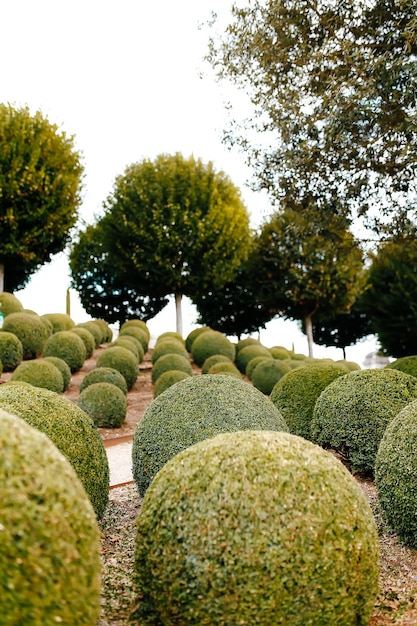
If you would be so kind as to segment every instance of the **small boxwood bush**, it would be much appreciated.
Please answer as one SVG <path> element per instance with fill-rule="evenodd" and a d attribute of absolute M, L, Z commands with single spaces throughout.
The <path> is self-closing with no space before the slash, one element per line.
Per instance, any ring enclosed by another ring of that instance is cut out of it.
<path fill-rule="evenodd" d="M 249 379 L 250 380 L 252 379 L 252 375 L 255 368 L 259 363 L 269 359 L 270 360 L 274 359 L 273 358 L 272 356 L 259 356 L 251 359 L 248 363 L 245 370 L 245 374 Z"/>
<path fill-rule="evenodd" d="M 178 382 L 152 401 L 144 414 L 135 431 L 132 449 L 133 474 L 140 495 L 144 494 L 149 484 L 159 469 L 171 458 L 181 450 L 193 444 L 222 432 L 232 432 L 255 428 L 261 430 L 288 430 L 285 422 L 280 413 L 269 399 L 251 385 L 231 376 L 206 374 L 191 377 Z"/>
<path fill-rule="evenodd" d="M 15 414 L 23 419 L 31 426 L 46 434 L 71 464 L 75 470 L 89 497 L 98 518 L 102 517 L 108 501 L 109 481 L 109 469 L 107 456 L 100 434 L 89 416 L 70 400 L 63 396 L 51 391 L 26 384 L 16 384 L 11 382 L 0 385 L 0 407 Z"/>
<path fill-rule="evenodd" d="M 285 360 L 272 359 L 265 359 L 256 366 L 252 373 L 252 378 L 251 378 L 253 385 L 263 393 L 269 396 L 275 384 L 287 373 L 292 370 Z"/>
<path fill-rule="evenodd" d="M 318 363 L 307 365 L 289 372 L 276 383 L 271 392 L 270 399 L 282 414 L 292 434 L 298 435 L 311 440 L 311 425 L 315 404 L 322 391 L 335 379 L 346 374 L 346 370 L 334 364 Z"/>
<path fill-rule="evenodd" d="M 157 346 L 158 342 L 162 341 L 168 338 L 172 338 L 176 339 L 181 342 L 184 346 L 185 348 L 185 341 L 181 334 L 175 331 L 167 331 L 162 333 L 157 337 L 156 344 Z"/>
<path fill-rule="evenodd" d="M 351 467 L 353 471 L 373 475 L 376 454 L 381 440 L 388 423 L 408 404 L 417 398 L 417 379 L 405 373 L 392 369 L 373 369 L 353 371 L 336 379 L 324 389 L 317 400 L 311 424 L 311 434 L 313 441 L 327 448 L 331 448 L 341 453 Z"/>
<path fill-rule="evenodd" d="M 205 360 L 201 367 L 201 373 L 203 374 L 207 374 L 209 370 L 213 365 L 217 363 L 222 362 L 232 363 L 232 362 L 229 358 L 225 356 L 220 354 L 220 355 L 216 354 L 209 357 Z"/>
<path fill-rule="evenodd" d="M 162 340 L 155 345 L 152 351 L 151 360 L 154 365 L 161 356 L 169 354 L 177 354 L 184 357 L 189 362 L 189 355 L 183 343 L 178 340 L 174 338 L 167 338 Z"/>
<path fill-rule="evenodd" d="M 116 346 L 112 347 L 107 347 L 98 357 L 96 363 L 96 367 L 109 367 L 117 370 L 122 374 L 126 381 L 127 386 L 129 391 L 133 387 L 137 379 L 139 372 L 139 365 L 137 360 L 130 350 L 122 346 Z"/>
<path fill-rule="evenodd" d="M 58 331 L 48 338 L 45 343 L 43 352 L 44 356 L 54 356 L 60 358 L 66 362 L 72 373 L 76 372 L 81 369 L 86 359 L 86 349 L 83 341 L 78 335 L 71 331 Z"/>
<path fill-rule="evenodd" d="M 113 337 L 113 332 L 108 323 L 106 320 L 100 318 L 96 318 L 92 321 L 100 328 L 101 332 L 101 343 L 106 343 L 111 342 L 111 341 Z"/>
<path fill-rule="evenodd" d="M 236 355 L 244 348 L 251 345 L 261 345 L 261 343 L 259 339 L 251 338 L 252 337 L 248 337 L 243 339 L 238 340 L 237 344 L 236 345 Z"/>
<path fill-rule="evenodd" d="M 417 377 L 417 355 L 410 355 L 412 356 L 401 357 L 386 366 L 386 368 L 391 369 L 395 369 L 416 377 Z"/>
<path fill-rule="evenodd" d="M 129 336 L 133 337 L 140 342 L 143 348 L 144 353 L 146 353 L 148 349 L 149 340 L 146 332 L 142 329 L 138 327 L 130 326 L 120 330 L 119 334 L 119 338 L 125 336 Z"/>
<path fill-rule="evenodd" d="M 69 330 L 75 326 L 75 323 L 72 318 L 68 314 L 64 313 L 48 313 L 41 316 L 42 319 L 46 319 L 52 324 L 53 333 L 64 330 Z"/>
<path fill-rule="evenodd" d="M 206 330 L 211 330 L 211 328 L 206 326 L 202 326 L 204 327 L 199 327 L 194 329 L 189 333 L 185 339 L 185 345 L 188 352 L 191 353 L 191 351 L 192 345 L 195 339 L 202 333 L 208 331 Z"/>
<path fill-rule="evenodd" d="M 71 380 L 71 372 L 70 368 L 66 362 L 58 357 L 48 356 L 43 358 L 44 361 L 52 363 L 56 367 L 57 367 L 61 374 L 63 379 L 64 391 L 67 389 Z"/>
<path fill-rule="evenodd" d="M 108 428 L 118 428 L 122 425 L 126 418 L 127 404 L 125 395 L 120 388 L 113 384 L 108 382 L 98 382 L 87 386 L 80 394 L 77 400 L 77 405 L 91 417 L 97 427 Z"/>
<path fill-rule="evenodd" d="M 280 346 L 274 346 L 270 348 L 269 349 L 271 354 L 274 359 L 279 359 L 286 360 L 291 358 L 291 352 L 284 347 Z"/>
<path fill-rule="evenodd" d="M 23 306 L 19 299 L 13 294 L 9 292 L 4 292 L 4 291 L 0 293 L 0 311 L 5 317 L 11 313 L 22 312 L 23 310 Z"/>
<path fill-rule="evenodd" d="M 409 404 L 398 413 L 387 426 L 376 456 L 375 473 L 375 479 L 379 501 L 385 518 L 389 525 L 396 533 L 401 541 L 413 549 L 417 549 L 417 404 L 416 400 Z"/>
<path fill-rule="evenodd" d="M 93 321 L 89 321 L 80 323 L 75 327 L 81 328 L 85 328 L 91 333 L 94 338 L 95 342 L 95 346 L 96 348 L 100 346 L 103 338 L 103 334 L 102 330 L 98 324 Z"/>
<path fill-rule="evenodd" d="M 192 345 L 191 354 L 194 361 L 197 365 L 201 367 L 205 360 L 210 356 L 217 354 L 222 354 L 227 357 L 233 362 L 235 358 L 235 347 L 227 337 L 222 332 L 211 330 L 209 330 L 196 337 Z"/>
<path fill-rule="evenodd" d="M 144 357 L 144 351 L 141 343 L 136 339 L 133 336 L 125 335 L 117 338 L 117 339 L 110 343 L 108 347 L 121 346 L 126 348 L 134 354 L 138 361 L 138 363 L 142 362 Z"/>
<path fill-rule="evenodd" d="M 64 384 L 63 377 L 57 366 L 50 362 L 43 359 L 38 359 L 20 363 L 11 376 L 11 380 L 14 382 L 19 381 L 28 383 L 33 386 L 51 390 L 57 393 L 62 393 L 64 390 Z"/>
<path fill-rule="evenodd" d="M 251 359 L 259 356 L 272 357 L 270 350 L 266 347 L 258 343 L 259 344 L 254 344 L 248 345 L 240 350 L 239 351 L 236 356 L 236 364 L 238 368 L 241 373 L 245 373 L 247 365 Z"/>
<path fill-rule="evenodd" d="M 10 332 L 16 335 L 21 342 L 23 350 L 23 360 L 28 360 L 37 358 L 42 354 L 47 336 L 47 332 L 46 327 L 39 316 L 35 314 L 23 312 L 9 313 L 5 318 L 2 331 Z"/>
<path fill-rule="evenodd" d="M 346 359 L 344 359 L 336 361 L 336 364 L 343 367 L 349 372 L 349 371 L 353 371 L 360 370 L 361 368 L 359 364 L 355 362 L 351 361 L 347 361 Z"/>
<path fill-rule="evenodd" d="M 132 319 L 125 322 L 121 325 L 120 330 L 122 330 L 131 327 L 137 327 L 145 331 L 146 334 L 149 342 L 150 338 L 150 332 L 148 327 L 145 321 L 138 319 Z"/>
<path fill-rule="evenodd" d="M 240 379 L 243 377 L 235 365 L 230 360 L 227 362 L 218 362 L 212 365 L 207 374 L 223 374 L 233 376 Z"/>
<path fill-rule="evenodd" d="M 1 497 L 0 502 L 1 535 L 0 548 L 0 589 L 1 623 L 5 626 L 23 625 L 42 626 L 60 623 L 90 626 L 97 623 L 100 613 L 101 548 L 100 543 L 100 531 L 90 502 L 73 468 L 46 436 L 17 417 L 0 410 L 0 444 L 2 459 L 0 466 Z"/>
<path fill-rule="evenodd" d="M 14 370 L 19 365 L 23 358 L 23 347 L 19 338 L 13 333 L 2 330 L 0 333 L 0 359 L 4 372 L 9 372 Z"/>
<path fill-rule="evenodd" d="M 374 518 L 361 488 L 338 460 L 304 439 L 280 432 L 247 431 L 222 434 L 189 447 L 170 460 L 157 475 L 146 493 L 137 521 L 135 569 L 138 604 L 135 616 L 135 624 L 209 624 L 215 626 L 237 624 L 271 626 L 286 624 L 293 626 L 320 625 L 364 626 L 369 623 L 378 591 L 379 565 L 379 544 Z"/>
<path fill-rule="evenodd" d="M 71 329 L 71 333 L 72 332 L 79 336 L 83 342 L 86 350 L 86 359 L 90 359 L 93 355 L 96 347 L 95 343 L 95 339 L 91 332 L 85 328 L 80 327 L 76 326 Z"/>
<path fill-rule="evenodd" d="M 154 397 L 158 396 L 171 386 L 183 379 L 190 377 L 191 374 L 178 370 L 170 370 L 161 374 L 158 378 L 155 384 L 154 389 Z"/>
<path fill-rule="evenodd" d="M 165 372 L 172 370 L 179 370 L 184 372 L 189 375 L 193 374 L 191 363 L 188 356 L 184 356 L 180 354 L 170 353 L 160 356 L 158 359 L 152 366 L 151 377 L 152 383 L 155 384 L 160 376 Z"/>
<path fill-rule="evenodd" d="M 90 385 L 100 382 L 105 382 L 114 384 L 122 391 L 124 395 L 127 395 L 128 391 L 126 380 L 122 374 L 116 369 L 109 367 L 96 367 L 85 375 L 80 385 L 80 392 Z"/>

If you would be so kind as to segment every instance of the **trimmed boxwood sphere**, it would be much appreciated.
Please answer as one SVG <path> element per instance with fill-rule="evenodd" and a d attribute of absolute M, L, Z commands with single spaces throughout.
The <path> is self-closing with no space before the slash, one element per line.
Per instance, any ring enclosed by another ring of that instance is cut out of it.
<path fill-rule="evenodd" d="M 47 435 L 67 459 L 74 468 L 89 497 L 98 518 L 102 517 L 108 501 L 109 479 L 109 469 L 107 456 L 99 432 L 88 415 L 67 398 L 54 392 L 24 384 L 6 383 L 0 386 L 0 407 L 15 414 L 23 419 L 30 425 Z"/>
<path fill-rule="evenodd" d="M 192 345 L 195 339 L 202 333 L 208 331 L 206 330 L 211 330 L 211 328 L 206 326 L 202 326 L 204 327 L 199 327 L 194 329 L 189 333 L 185 339 L 185 345 L 188 352 L 191 353 L 191 351 Z"/>
<path fill-rule="evenodd" d="M 99 325 L 93 321 L 89 321 L 80 323 L 75 327 L 81 328 L 85 328 L 91 333 L 94 338 L 95 342 L 95 347 L 99 347 L 101 345 L 103 337 L 103 332 Z"/>
<path fill-rule="evenodd" d="M 51 323 L 53 329 L 53 333 L 64 330 L 69 330 L 75 326 L 75 323 L 69 315 L 65 313 L 49 313 L 41 315 L 41 318 L 46 319 Z"/>
<path fill-rule="evenodd" d="M 376 454 L 381 440 L 388 423 L 408 404 L 417 398 L 417 378 L 393 369 L 372 369 L 354 371 L 337 378 L 325 388 L 317 399 L 311 424 L 311 439 L 326 448 L 331 448 L 341 453 L 350 465 L 353 471 L 373 474 Z"/>
<path fill-rule="evenodd" d="M 39 316 L 33 313 L 19 312 L 7 314 L 3 324 L 3 331 L 11 332 L 17 336 L 22 343 L 23 351 L 23 360 L 35 359 L 42 354 L 47 336 L 47 330 L 45 325 Z"/>
<path fill-rule="evenodd" d="M 12 371 L 19 365 L 23 358 L 23 347 L 21 341 L 14 333 L 3 331 L 0 331 L 0 360 L 2 364 L 4 372 Z"/>
<path fill-rule="evenodd" d="M 235 347 L 227 337 L 221 332 L 213 330 L 209 330 L 198 335 L 192 344 L 191 352 L 194 362 L 201 367 L 205 360 L 210 356 L 217 354 L 222 354 L 227 357 L 233 362 L 235 358 Z"/>
<path fill-rule="evenodd" d="M 237 368 L 234 363 L 229 360 L 228 362 L 218 362 L 212 365 L 209 370 L 207 374 L 223 374 L 233 376 L 240 379 L 243 377 Z"/>
<path fill-rule="evenodd" d="M 127 384 L 123 375 L 116 369 L 108 367 L 97 367 L 85 375 L 80 385 L 80 392 L 90 385 L 100 382 L 105 382 L 114 384 L 122 391 L 125 396 L 128 392 Z"/>
<path fill-rule="evenodd" d="M 366 626 L 370 620 L 378 590 L 379 566 L 379 543 L 374 518 L 361 488 L 340 462 L 320 448 L 301 438 L 282 432 L 247 431 L 222 434 L 189 447 L 170 460 L 154 479 L 145 496 L 137 521 L 135 572 L 139 599 L 136 614 L 137 624 L 202 624 L 213 626 L 236 624 L 274 626 L 278 624 L 328 626 Z"/>
<path fill-rule="evenodd" d="M 0 518 L 1 522 L 0 545 L 0 587 L 1 625 L 6 626 L 24 625 L 41 626 L 61 623 L 88 626 L 97 623 L 100 613 L 100 582 L 101 574 L 100 551 L 100 532 L 93 509 L 79 480 L 70 464 L 46 436 L 15 416 L 0 409 L 0 444 L 2 459 L 0 466 Z"/>
<path fill-rule="evenodd" d="M 111 341 L 113 336 L 113 332 L 109 325 L 107 321 L 101 318 L 94 318 L 93 322 L 100 328 L 102 337 L 102 343 L 106 343 Z"/>
<path fill-rule="evenodd" d="M 167 331 L 162 333 L 161 333 L 158 337 L 156 341 L 156 345 L 161 341 L 162 341 L 168 338 L 174 338 L 181 342 L 185 347 L 185 341 L 181 334 L 175 331 Z"/>
<path fill-rule="evenodd" d="M 108 382 L 98 382 L 87 386 L 80 394 L 77 400 L 77 405 L 91 417 L 97 427 L 106 428 L 118 428 L 122 425 L 126 418 L 127 404 L 125 395 L 120 388 L 113 384 Z"/>
<path fill-rule="evenodd" d="M 201 367 L 201 373 L 203 374 L 207 374 L 210 368 L 215 364 L 219 362 L 224 362 L 231 363 L 232 361 L 227 357 L 223 355 L 216 354 L 209 357 L 205 360 Z"/>
<path fill-rule="evenodd" d="M 379 501 L 385 518 L 389 525 L 397 534 L 401 541 L 413 549 L 417 549 L 417 404 L 417 400 L 409 404 L 394 417 L 386 429 L 378 450 L 375 467 L 375 479 Z"/>
<path fill-rule="evenodd" d="M 170 370 L 161 374 L 155 384 L 154 389 L 154 397 L 158 396 L 174 384 L 186 378 L 190 377 L 191 374 L 178 370 Z"/>
<path fill-rule="evenodd" d="M 83 340 L 72 331 L 58 331 L 48 338 L 45 344 L 43 352 L 44 356 L 53 356 L 63 359 L 68 365 L 72 373 L 76 372 L 81 369 L 86 359 L 86 349 Z"/>
<path fill-rule="evenodd" d="M 129 391 L 132 388 L 136 381 L 139 373 L 139 366 L 138 361 L 131 351 L 122 346 L 115 346 L 113 347 L 107 347 L 98 357 L 96 363 L 96 367 L 109 367 L 117 370 L 124 376 Z"/>
<path fill-rule="evenodd" d="M 76 326 L 71 328 L 71 332 L 73 332 L 81 338 L 84 344 L 86 351 L 86 360 L 92 357 L 96 346 L 94 337 L 88 329 Z"/>
<path fill-rule="evenodd" d="M 308 365 L 291 371 L 279 380 L 273 388 L 270 396 L 271 400 L 282 414 L 289 428 L 290 432 L 311 440 L 311 425 L 315 404 L 322 391 L 335 379 L 346 374 L 346 370 L 334 364 L 317 364 Z"/>
<path fill-rule="evenodd" d="M 108 347 L 121 346 L 126 348 L 134 354 L 138 361 L 138 363 L 143 361 L 144 355 L 144 351 L 141 343 L 136 339 L 132 336 L 124 335 L 119 337 L 114 341 L 110 343 Z"/>
<path fill-rule="evenodd" d="M 64 381 L 61 373 L 57 366 L 50 362 L 43 359 L 38 359 L 20 363 L 11 376 L 11 381 L 15 382 L 18 381 L 25 382 L 36 387 L 48 389 L 57 393 L 62 393 L 64 390 Z"/>
<path fill-rule="evenodd" d="M 236 364 L 239 370 L 243 373 L 245 373 L 247 365 L 251 359 L 259 356 L 272 357 L 270 350 L 266 347 L 258 343 L 254 344 L 248 345 L 240 350 L 239 351 L 236 356 Z"/>
<path fill-rule="evenodd" d="M 200 441 L 214 436 L 219 433 L 253 429 L 272 430 L 288 430 L 285 422 L 280 413 L 269 399 L 251 385 L 234 377 L 218 374 L 214 375 L 209 374 L 190 377 L 178 382 L 152 401 L 135 430 L 132 449 L 133 475 L 141 497 L 156 473 L 166 462 L 181 450 Z"/>
<path fill-rule="evenodd" d="M 274 346 L 270 348 L 269 349 L 273 358 L 276 359 L 286 360 L 291 358 L 291 352 L 284 347 L 280 346 Z"/>
<path fill-rule="evenodd" d="M 238 340 L 237 344 L 236 345 L 236 355 L 244 348 L 251 345 L 261 345 L 261 343 L 259 339 L 251 338 L 252 337 L 248 337 L 243 339 Z"/>
<path fill-rule="evenodd" d="M 121 331 L 127 328 L 133 327 L 137 327 L 145 331 L 146 334 L 149 342 L 150 338 L 150 332 L 148 327 L 145 321 L 138 319 L 132 319 L 125 322 L 121 325 L 120 330 Z"/>
<path fill-rule="evenodd" d="M 169 353 L 159 357 L 152 367 L 151 375 L 152 383 L 155 384 L 161 375 L 163 373 L 172 370 L 179 370 L 184 372 L 189 375 L 192 375 L 193 371 L 189 357 L 174 353 Z"/>
<path fill-rule="evenodd" d="M 189 355 L 183 343 L 177 339 L 172 337 L 167 337 L 156 344 L 152 351 L 151 361 L 154 365 L 159 358 L 168 354 L 178 354 L 186 358 L 189 362 Z"/>
<path fill-rule="evenodd" d="M 252 375 L 252 374 L 256 366 L 261 362 L 267 360 L 271 360 L 274 358 L 271 356 L 259 356 L 251 359 L 248 363 L 245 370 L 245 374 L 251 381 Z"/>
<path fill-rule="evenodd" d="M 398 370 L 413 376 L 417 377 L 417 355 L 410 355 L 412 356 L 401 357 L 386 366 L 386 368 Z"/>
<path fill-rule="evenodd" d="M 253 385 L 263 393 L 269 396 L 275 384 L 287 373 L 292 370 L 285 360 L 272 359 L 266 359 L 256 365 L 256 366 L 252 373 L 252 378 L 251 378 Z"/>
<path fill-rule="evenodd" d="M 129 336 L 133 337 L 140 342 L 142 346 L 145 354 L 147 350 L 149 341 L 147 333 L 142 329 L 138 327 L 132 326 L 122 328 L 119 333 L 119 338 L 125 336 Z"/>
<path fill-rule="evenodd" d="M 51 363 L 57 367 L 61 374 L 63 379 L 64 391 L 67 389 L 71 380 L 71 372 L 70 368 L 66 362 L 58 357 L 48 356 L 43 358 L 44 361 Z"/>
<path fill-rule="evenodd" d="M 0 312 L 6 316 L 10 314 L 10 313 L 21 312 L 23 311 L 23 306 L 19 299 L 13 294 L 9 292 L 4 292 L 4 291 L 0 293 Z"/>

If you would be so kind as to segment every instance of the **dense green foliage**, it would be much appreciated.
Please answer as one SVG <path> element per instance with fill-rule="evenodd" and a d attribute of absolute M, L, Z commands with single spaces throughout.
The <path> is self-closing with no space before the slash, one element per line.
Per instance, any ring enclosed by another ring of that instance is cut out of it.
<path fill-rule="evenodd" d="M 108 347 L 121 346 L 126 348 L 134 354 L 138 361 L 138 363 L 142 362 L 144 357 L 144 351 L 142 345 L 138 340 L 133 337 L 129 335 L 118 336 L 118 337 L 108 345 Z"/>
<path fill-rule="evenodd" d="M 71 401 L 63 396 L 48 390 L 35 387 L 26 384 L 12 383 L 0 384 L 0 407 L 22 418 L 31 426 L 47 435 L 74 468 L 90 499 L 98 518 L 102 517 L 108 501 L 109 479 L 109 469 L 107 457 L 102 440 L 98 431 L 89 417 Z"/>
<path fill-rule="evenodd" d="M 19 299 L 13 294 L 8 292 L 4 291 L 0 293 L 0 312 L 5 316 L 13 312 L 19 312 L 23 311 L 23 306 Z"/>
<path fill-rule="evenodd" d="M 145 496 L 137 522 L 135 569 L 138 597 L 135 624 L 198 624 L 214 626 L 229 624 L 259 624 L 273 626 L 277 624 L 335 626 L 368 626 L 378 591 L 379 565 L 378 535 L 371 509 L 360 487 L 340 462 L 316 446 L 298 437 L 280 432 L 256 431 L 222 434 L 189 447 L 170 460 L 154 479 Z"/>
<path fill-rule="evenodd" d="M 95 321 L 91 320 L 86 322 L 79 323 L 75 328 L 82 328 L 88 330 L 94 338 L 95 343 L 95 347 L 99 347 L 103 340 L 103 335 L 102 330 L 99 325 Z"/>
<path fill-rule="evenodd" d="M 128 393 L 127 383 L 123 375 L 116 369 L 109 367 L 96 367 L 85 375 L 80 385 L 80 393 L 88 386 L 95 383 L 102 382 L 112 383 L 112 384 L 117 386 L 125 395 Z"/>
<path fill-rule="evenodd" d="M 34 359 L 42 354 L 47 336 L 47 329 L 41 318 L 35 314 L 23 312 L 17 312 L 8 314 L 4 321 L 2 330 L 15 334 L 21 342 L 23 350 L 23 360 Z"/>
<path fill-rule="evenodd" d="M 230 361 L 226 362 L 218 362 L 212 365 L 207 373 L 210 374 L 219 374 L 230 375 L 240 379 L 242 378 L 242 376 L 235 364 Z"/>
<path fill-rule="evenodd" d="M 184 344 L 176 338 L 165 338 L 165 339 L 158 341 L 155 345 L 152 351 L 151 360 L 154 365 L 161 356 L 169 354 L 177 354 L 183 356 L 184 358 L 189 359 L 189 356 Z"/>
<path fill-rule="evenodd" d="M 125 422 L 127 407 L 126 397 L 119 387 L 109 382 L 96 382 L 87 386 L 80 394 L 77 400 L 77 405 L 90 416 L 97 427 L 106 428 L 119 428 Z"/>
<path fill-rule="evenodd" d="M 2 363 L 3 371 L 7 372 L 12 371 L 19 365 L 23 358 L 23 347 L 21 341 L 14 333 L 1 330 L 0 333 L 0 362 Z"/>
<path fill-rule="evenodd" d="M 44 361 L 52 363 L 60 372 L 62 376 L 63 380 L 63 392 L 67 389 L 71 379 L 71 370 L 67 363 L 62 359 L 58 357 L 52 356 L 45 356 L 43 359 Z"/>
<path fill-rule="evenodd" d="M 317 399 L 311 424 L 311 436 L 313 441 L 327 448 L 331 448 L 341 453 L 355 472 L 362 472 L 372 475 L 374 471 L 375 459 L 381 439 L 389 422 L 408 404 L 417 398 L 417 378 L 391 368 L 353 371 L 336 379 L 325 388 Z"/>
<path fill-rule="evenodd" d="M 246 368 L 250 360 L 256 357 L 262 356 L 267 357 L 272 357 L 270 350 L 265 346 L 259 343 L 252 343 L 254 344 L 249 344 L 239 349 L 236 355 L 236 364 L 238 368 L 242 373 L 246 373 Z"/>
<path fill-rule="evenodd" d="M 64 330 L 53 333 L 53 335 L 46 340 L 43 351 L 44 356 L 54 356 L 60 358 L 66 362 L 72 373 L 76 372 L 81 369 L 86 359 L 86 349 L 83 340 L 75 333 L 69 330 Z"/>
<path fill-rule="evenodd" d="M 273 360 L 273 356 L 262 355 L 261 356 L 257 356 L 249 360 L 245 369 L 245 374 L 249 379 L 250 381 L 252 378 L 252 374 L 256 366 L 261 362 L 270 359 L 268 360 Z M 289 359 L 286 360 L 289 362 Z"/>
<path fill-rule="evenodd" d="M 71 330 L 75 325 L 75 323 L 69 315 L 65 313 L 48 313 L 43 315 L 40 317 L 48 319 L 52 325 L 53 333 L 64 330 Z"/>
<path fill-rule="evenodd" d="M 413 376 L 417 377 L 417 355 L 412 355 L 408 356 L 401 357 L 386 365 L 386 368 L 399 370 Z"/>
<path fill-rule="evenodd" d="M 201 326 L 196 328 L 191 331 L 190 332 L 185 339 L 185 344 L 188 352 L 192 353 L 191 352 L 192 345 L 194 341 L 201 333 L 206 331 L 208 330 L 212 330 L 210 327 L 206 326 Z"/>
<path fill-rule="evenodd" d="M 251 385 L 232 376 L 206 374 L 185 379 L 172 386 L 154 400 L 146 410 L 135 431 L 132 450 L 133 474 L 140 495 L 143 495 L 157 471 L 172 457 L 186 447 L 222 432 L 233 432 L 250 429 L 269 430 L 288 430 L 280 413 L 269 399 Z"/>
<path fill-rule="evenodd" d="M 257 364 L 252 373 L 252 384 L 263 393 L 269 395 L 277 382 L 291 370 L 289 365 L 286 360 L 270 359 L 266 359 Z"/>
<path fill-rule="evenodd" d="M 109 367 L 115 369 L 121 373 L 125 379 L 129 391 L 132 388 L 136 381 L 139 373 L 139 367 L 137 359 L 130 350 L 121 346 L 115 346 L 113 347 L 107 347 L 98 357 L 96 363 L 96 367 Z"/>
<path fill-rule="evenodd" d="M 0 592 L 1 622 L 3 626 L 27 625 L 38 626 L 61 623 L 88 626 L 97 623 L 100 613 L 101 551 L 100 532 L 94 512 L 83 487 L 69 463 L 58 451 L 48 437 L 8 412 L 0 409 L 0 444 L 2 459 L 0 466 L 1 497 L 0 502 L 1 535 L 0 546 Z"/>
<path fill-rule="evenodd" d="M 75 225 L 81 198 L 81 183 L 83 172 L 79 154 L 74 150 L 74 139 L 59 131 L 57 126 L 51 123 L 39 111 L 32 115 L 28 108 L 14 109 L 11 105 L 0 104 L 0 256 L 1 274 L 4 269 L 4 289 L 11 292 L 24 286 L 34 271 L 50 260 L 52 255 L 63 250 L 70 237 L 71 228 Z"/>
<path fill-rule="evenodd" d="M 417 549 L 417 457 L 416 453 L 417 445 L 417 401 L 413 401 L 400 411 L 393 419 L 387 427 L 378 449 L 375 466 L 375 479 L 379 501 L 385 517 L 388 523 L 402 541 L 413 549 Z"/>
<path fill-rule="evenodd" d="M 194 362 L 201 367 L 205 360 L 210 356 L 217 354 L 222 354 L 227 357 L 233 362 L 235 358 L 235 347 L 225 335 L 219 331 L 209 330 L 198 335 L 194 340 L 191 347 L 191 354 Z"/>
<path fill-rule="evenodd" d="M 214 354 L 206 358 L 201 366 L 201 373 L 204 374 L 208 373 L 209 370 L 211 366 L 217 363 L 222 362 L 232 362 L 227 356 L 220 354 Z"/>
<path fill-rule="evenodd" d="M 145 320 L 141 319 L 134 318 L 123 322 L 120 327 L 120 331 L 130 327 L 138 327 L 145 331 L 146 334 L 149 342 L 150 338 L 150 332 Z"/>
<path fill-rule="evenodd" d="M 154 388 L 154 397 L 158 396 L 174 384 L 182 380 L 191 376 L 191 374 L 185 372 L 180 370 L 169 370 L 162 373 L 158 378 L 155 383 Z"/>
<path fill-rule="evenodd" d="M 62 393 L 64 390 L 64 384 L 63 377 L 59 369 L 54 364 L 43 359 L 37 359 L 20 363 L 11 376 L 11 381 L 16 382 L 16 381 L 25 382 L 36 387 L 48 389 L 57 393 Z"/>
<path fill-rule="evenodd" d="M 193 374 L 192 366 L 188 356 L 170 352 L 160 356 L 152 366 L 151 379 L 153 384 L 155 384 L 160 376 L 165 372 L 172 370 L 179 370 L 184 372 L 189 375 Z"/>
<path fill-rule="evenodd" d="M 95 340 L 93 334 L 88 329 L 75 326 L 76 327 L 70 328 L 71 332 L 73 332 L 81 338 L 84 344 L 86 351 L 86 359 L 91 358 L 94 352 L 95 348 Z"/>
<path fill-rule="evenodd" d="M 135 326 L 126 326 L 120 330 L 118 337 L 120 338 L 124 336 L 132 337 L 141 343 L 144 352 L 145 354 L 148 348 L 149 340 L 148 336 L 145 330 Z"/>

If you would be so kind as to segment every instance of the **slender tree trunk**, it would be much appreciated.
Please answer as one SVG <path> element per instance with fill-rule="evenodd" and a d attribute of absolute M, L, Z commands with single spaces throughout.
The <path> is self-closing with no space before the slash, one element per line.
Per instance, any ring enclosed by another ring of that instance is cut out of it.
<path fill-rule="evenodd" d="M 305 327 L 308 345 L 308 355 L 309 357 L 313 357 L 313 336 L 312 315 L 314 314 L 308 314 L 305 318 Z"/>
<path fill-rule="evenodd" d="M 343 354 L 343 359 L 346 360 L 346 348 L 344 347 L 342 348 Z"/>
<path fill-rule="evenodd" d="M 66 295 L 66 314 L 70 316 L 71 312 L 71 303 L 70 294 L 70 290 L 71 289 L 67 288 Z"/>
<path fill-rule="evenodd" d="M 4 290 L 4 273 L 5 269 L 4 264 L 0 262 L 0 292 L 1 294 Z"/>
<path fill-rule="evenodd" d="M 182 294 L 180 293 L 175 293 L 175 298 L 176 320 L 176 332 L 177 332 L 182 336 L 183 332 L 182 327 L 182 309 L 181 305 L 182 301 Z"/>

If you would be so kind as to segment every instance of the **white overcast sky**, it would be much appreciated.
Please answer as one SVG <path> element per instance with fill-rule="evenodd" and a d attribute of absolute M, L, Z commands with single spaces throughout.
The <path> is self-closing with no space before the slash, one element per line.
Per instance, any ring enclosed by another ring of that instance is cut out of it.
<path fill-rule="evenodd" d="M 163 153 L 180 152 L 214 162 L 217 169 L 224 170 L 240 189 L 254 224 L 258 224 L 270 208 L 266 200 L 250 192 L 244 185 L 249 175 L 242 155 L 229 151 L 222 145 L 221 136 L 226 123 L 225 95 L 202 60 L 207 50 L 208 29 L 198 27 L 209 19 L 212 9 L 227 20 L 232 2 L 224 0 L 29 0 L 0 0 L 0 102 L 39 110 L 68 134 L 75 136 L 76 146 L 82 153 L 85 169 L 85 187 L 80 216 L 89 223 L 101 211 L 102 203 L 112 188 L 114 180 L 131 163 Z M 65 295 L 69 282 L 67 261 L 63 252 L 36 274 L 25 289 L 16 293 L 24 305 L 40 314 L 65 310 Z M 260 338 L 267 345 L 294 345 L 297 351 L 306 353 L 306 339 L 290 322 L 276 321 Z M 175 329 L 175 315 L 171 305 L 148 325 L 154 333 Z M 348 350 L 348 358 L 359 361 L 375 347 L 373 341 Z M 88 319 L 73 291 L 71 315 L 78 322 Z M 189 306 L 184 308 L 184 335 L 193 327 L 196 312 Z M 325 354 L 334 358 L 342 358 L 339 350 Z M 321 347 L 314 354 L 325 356 Z"/>

